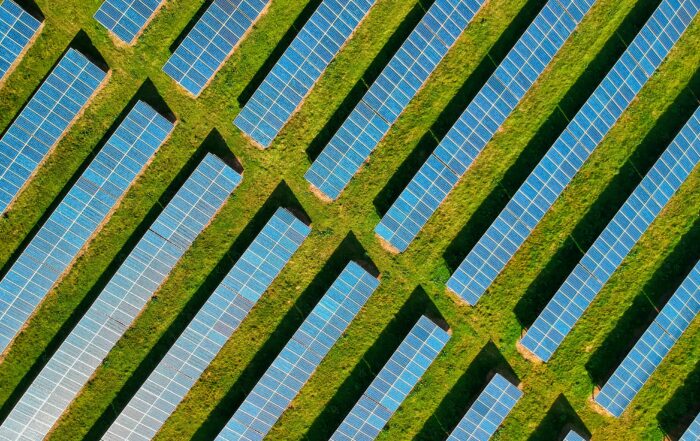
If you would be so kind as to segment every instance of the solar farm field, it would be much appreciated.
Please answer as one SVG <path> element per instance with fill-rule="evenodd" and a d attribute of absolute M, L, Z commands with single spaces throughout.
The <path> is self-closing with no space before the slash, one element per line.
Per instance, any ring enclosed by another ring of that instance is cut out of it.
<path fill-rule="evenodd" d="M 0 171 L 0 440 L 41 438 L 64 441 L 110 439 L 204 440 L 227 439 L 314 440 L 339 439 L 417 440 L 480 439 L 509 440 L 695 440 L 700 402 L 699 260 L 700 256 L 700 18 L 684 12 L 700 10 L 699 0 L 0 0 Z M 549 163 L 571 165 L 564 145 L 576 136 L 586 155 L 545 203 L 527 191 L 558 184 L 537 185 Z M 502 229 L 524 196 L 542 213 L 521 232 L 527 213 Z M 626 369 L 646 370 L 646 341 L 658 345 L 648 382 L 637 386 Z M 518 233 L 522 244 L 503 251 L 495 238 Z M 421 71 L 411 84 L 392 75 L 399 66 Z M 301 62 L 293 57 L 320 34 L 324 41 Z M 527 64 L 517 60 L 523 45 L 534 55 Z M 471 128 L 469 121 L 482 110 L 485 117 Z M 458 156 L 470 142 L 475 156 Z M 651 44 L 654 32 L 672 36 Z M 412 192 L 430 178 L 423 196 Z M 567 295 L 570 305 L 553 301 Z"/>

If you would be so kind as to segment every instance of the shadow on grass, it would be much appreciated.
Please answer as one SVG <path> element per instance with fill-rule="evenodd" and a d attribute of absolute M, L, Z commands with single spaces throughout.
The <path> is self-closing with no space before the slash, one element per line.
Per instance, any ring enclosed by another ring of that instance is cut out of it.
<path fill-rule="evenodd" d="M 590 434 L 585 425 L 564 395 L 560 394 L 556 399 L 548 411 L 535 430 L 528 439 L 528 441 L 545 441 L 560 440 L 564 438 L 569 430 L 574 430 L 580 435 L 590 439 Z"/>
<path fill-rule="evenodd" d="M 413 150 L 374 199 L 373 203 L 378 214 L 383 216 L 424 162 L 437 146 L 439 142 L 446 134 L 495 70 L 497 66 L 504 58 L 545 4 L 543 0 L 528 0 L 491 48 L 488 53 L 479 63 L 441 113 L 428 131 L 422 137 Z"/>
<path fill-rule="evenodd" d="M 627 15 L 615 32 L 606 42 L 601 50 L 561 100 L 557 109 L 552 112 L 504 175 L 499 184 L 484 200 L 445 251 L 443 257 L 448 267 L 454 272 L 506 205 L 538 163 L 568 125 L 569 118 L 573 117 L 584 104 L 626 48 L 621 39 L 628 41 L 632 39 L 654 10 L 658 1 L 638 2 Z"/>
<path fill-rule="evenodd" d="M 379 335 L 373 344 L 365 353 L 325 407 L 321 414 L 316 418 L 303 438 L 310 441 L 323 441 L 328 440 L 386 363 L 421 316 L 440 317 L 439 311 L 422 287 L 417 287 L 395 316 Z"/>
<path fill-rule="evenodd" d="M 184 29 L 180 33 L 177 37 L 169 47 L 169 51 L 171 54 L 175 52 L 192 30 L 213 2 L 213 0 L 205 0 L 197 11 L 188 22 Z"/>
<path fill-rule="evenodd" d="M 7 131 L 15 122 L 27 105 L 36 94 L 49 76 L 71 48 L 79 51 L 103 70 L 108 73 L 109 68 L 106 62 L 99 52 L 92 43 L 85 31 L 80 30 L 56 60 L 33 92 L 22 106 L 20 110 L 10 121 L 7 125 L 0 133 L 3 138 Z M 6 216 L 10 212 L 5 212 L 2 216 Z"/>
<path fill-rule="evenodd" d="M 624 314 L 617 322 L 614 329 L 608 334 L 605 340 L 591 356 L 585 366 L 591 378 L 595 384 L 602 386 L 612 374 L 615 369 L 629 352 L 640 337 L 657 316 L 661 309 L 691 271 L 700 257 L 700 248 L 696 245 L 700 243 L 700 219 L 698 219 L 687 233 L 682 238 L 670 254 L 653 274 L 642 290 L 635 298 L 631 306 L 625 310 Z"/>
<path fill-rule="evenodd" d="M 138 390 L 192 320 L 210 296 L 219 285 L 231 269 L 279 207 L 287 208 L 301 214 L 300 218 L 308 218 L 298 200 L 286 183 L 282 181 L 275 189 L 251 220 L 238 236 L 224 256 L 216 265 L 209 275 L 187 302 L 184 307 L 132 374 L 86 435 L 83 440 L 93 440 L 100 439 L 106 432 L 119 414 Z"/>
<path fill-rule="evenodd" d="M 336 249 L 323 267 L 317 274 L 309 285 L 288 310 L 277 327 L 257 351 L 251 361 L 246 367 L 226 394 L 194 434 L 193 440 L 209 440 L 214 439 L 259 380 L 301 324 L 349 262 L 352 260 L 369 267 L 376 268 L 364 249 L 351 231 Z"/>
<path fill-rule="evenodd" d="M 192 156 L 152 207 L 127 240 L 105 270 L 65 321 L 21 380 L 18 385 L 0 409 L 0 421 L 4 420 L 48 361 L 87 311 L 120 267 L 123 262 L 136 246 L 140 240 L 176 193 L 202 160 L 209 149 L 215 151 L 220 148 L 209 144 L 210 135 Z"/>
<path fill-rule="evenodd" d="M 665 404 L 657 415 L 657 420 L 662 431 L 674 440 L 678 440 L 691 424 L 700 411 L 700 398 L 698 394 L 700 390 L 700 360 L 695 365 L 692 372 L 686 377 L 683 383 L 674 393 L 671 399 Z"/>
<path fill-rule="evenodd" d="M 311 142 L 306 150 L 306 154 L 311 162 L 315 160 L 352 112 L 369 88 L 379 76 L 387 64 L 423 17 L 427 8 L 432 4 L 434 0 L 426 0 L 425 8 L 419 0 L 406 17 L 384 45 L 360 78 L 331 117 Z"/>
<path fill-rule="evenodd" d="M 528 288 L 516 305 L 514 311 L 521 325 L 525 328 L 529 327 L 573 270 L 582 257 L 583 250 L 587 250 L 594 242 L 639 183 L 693 113 L 698 104 L 692 90 L 700 88 L 700 69 L 693 78 L 691 86 L 682 91 L 667 110 L 657 120 L 654 126 L 648 133 L 575 227 L 571 234 Z"/>
<path fill-rule="evenodd" d="M 414 441 L 433 440 L 445 440 L 454 429 L 491 378 L 494 373 L 499 373 L 515 384 L 519 384 L 517 377 L 506 360 L 493 342 L 489 342 L 480 351 L 438 406 L 436 410 L 426 422 L 418 434 L 414 437 Z"/>
<path fill-rule="evenodd" d="M 155 109 L 165 109 L 172 114 L 154 86 L 150 79 L 146 80 L 135 94 L 88 156 L 69 179 L 29 232 L 5 264 L 0 271 L 0 279 L 4 278 L 7 273 L 11 268 L 22 253 L 46 222 L 67 194 L 89 166 L 92 161 L 101 150 L 130 112 L 135 104 L 140 100 L 145 101 Z M 11 217 L 13 212 L 11 210 L 4 215 Z"/>
<path fill-rule="evenodd" d="M 242 109 L 260 85 L 261 85 L 265 78 L 282 56 L 286 50 L 321 3 L 323 0 L 309 0 L 306 5 L 294 21 L 292 25 L 282 37 L 265 61 L 242 91 L 238 98 L 239 107 Z"/>
<path fill-rule="evenodd" d="M 41 10 L 34 0 L 14 0 L 18 5 L 28 13 L 41 22 L 44 22 L 45 17 Z"/>

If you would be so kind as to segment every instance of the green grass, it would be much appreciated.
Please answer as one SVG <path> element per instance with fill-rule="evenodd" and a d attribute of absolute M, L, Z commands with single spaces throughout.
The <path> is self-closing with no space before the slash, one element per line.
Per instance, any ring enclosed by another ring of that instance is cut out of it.
<path fill-rule="evenodd" d="M 0 93 L 0 128 L 5 128 L 81 28 L 113 69 L 111 79 L 45 164 L 0 225 L 6 245 L 0 250 L 0 265 L 6 265 L 144 82 L 149 78 L 180 121 L 172 136 L 68 275 L 49 295 L 6 356 L 0 371 L 0 409 L 2 418 L 124 258 L 181 172 L 214 128 L 244 167 L 244 181 L 208 229 L 203 233 L 52 432 L 51 440 L 95 439 L 115 417 L 114 409 L 126 403 L 157 361 L 277 205 L 300 205 L 312 219 L 313 233 L 159 433 L 158 439 L 212 439 L 349 258 L 371 259 L 381 272 L 381 286 L 275 427 L 269 439 L 322 439 L 336 426 L 416 318 L 423 310 L 442 315 L 453 329 L 451 342 L 390 422 L 380 439 L 443 439 L 483 384 L 488 370 L 509 366 L 522 382 L 525 395 L 496 437 L 503 440 L 552 439 L 576 413 L 598 440 L 662 439 L 658 415 L 698 364 L 700 345 L 697 320 L 619 421 L 596 414 L 588 403 L 594 384 L 588 371 L 604 350 L 617 357 L 629 343 L 621 318 L 630 307 L 644 317 L 645 296 L 655 300 L 670 283 L 663 276 L 665 268 L 686 265 L 698 234 L 700 198 L 700 174 L 697 169 L 612 278 L 549 364 L 536 366 L 524 360 L 514 349 L 530 304 L 537 304 L 580 254 L 574 243 L 590 243 L 607 212 L 616 208 L 639 177 L 629 171 L 646 166 L 673 135 L 667 127 L 683 123 L 674 114 L 687 118 L 700 60 L 700 26 L 696 20 L 669 57 L 476 308 L 461 305 L 443 289 L 452 267 L 484 229 L 551 143 L 552 128 L 560 128 L 612 60 L 608 58 L 654 5 L 630 0 L 600 0 L 571 39 L 407 252 L 396 257 L 384 251 L 372 234 L 382 206 L 401 189 L 433 144 L 430 135 L 444 133 L 447 122 L 455 119 L 507 48 L 503 48 L 544 1 L 490 0 L 337 203 L 324 205 L 309 192 L 303 175 L 309 164 L 306 150 L 334 115 L 341 114 L 382 64 L 373 61 L 378 54 L 386 58 L 403 22 L 416 19 L 418 1 L 381 0 L 311 93 L 303 106 L 268 152 L 250 146 L 231 123 L 239 109 L 238 98 L 306 6 L 306 2 L 278 0 L 197 101 L 185 96 L 160 69 L 169 56 L 169 47 L 203 2 L 169 0 L 134 48 L 117 47 L 91 17 L 101 1 L 36 0 L 46 16 L 45 30 Z"/>

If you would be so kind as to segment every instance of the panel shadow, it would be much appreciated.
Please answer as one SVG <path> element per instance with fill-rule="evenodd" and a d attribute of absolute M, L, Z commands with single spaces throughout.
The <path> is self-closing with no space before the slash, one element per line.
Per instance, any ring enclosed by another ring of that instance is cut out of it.
<path fill-rule="evenodd" d="M 259 380 L 309 313 L 322 297 L 350 260 L 374 266 L 354 234 L 350 232 L 336 249 L 323 267 L 285 315 L 277 327 L 262 345 L 226 394 L 210 413 L 205 421 L 197 430 L 193 436 L 193 440 L 209 440 L 214 439 Z"/>
<path fill-rule="evenodd" d="M 279 207 L 287 208 L 301 214 L 300 218 L 308 218 L 298 200 L 286 183 L 282 181 L 275 189 L 251 220 L 241 232 L 205 280 L 188 301 L 172 323 L 146 355 L 116 395 L 108 407 L 104 411 L 83 439 L 87 441 L 101 439 L 118 416 L 189 324 L 201 308 L 265 225 Z"/>
<path fill-rule="evenodd" d="M 384 215 L 422 165 L 466 108 L 467 103 L 471 102 L 495 70 L 497 66 L 504 58 L 545 4 L 542 0 L 528 0 L 488 52 L 468 77 L 454 96 L 439 115 L 428 131 L 423 135 L 407 158 L 401 164 L 373 201 L 375 209 L 380 216 Z"/>
<path fill-rule="evenodd" d="M 450 432 L 454 429 L 491 378 L 494 373 L 499 373 L 515 384 L 519 384 L 517 377 L 508 363 L 494 343 L 490 341 L 479 352 L 466 370 L 438 406 L 436 410 L 426 422 L 420 431 L 412 440 L 417 441 L 427 441 L 446 440 Z"/>
<path fill-rule="evenodd" d="M 585 103 L 603 78 L 626 48 L 622 40 L 631 40 L 641 28 L 655 8 L 650 6 L 659 2 L 638 2 L 627 15 L 616 31 L 606 42 L 603 47 L 560 101 L 559 106 L 551 113 L 504 175 L 499 184 L 484 200 L 443 254 L 443 258 L 450 269 L 454 272 L 509 201 L 555 141 L 566 128 L 569 121 Z"/>
<path fill-rule="evenodd" d="M 408 299 L 356 365 L 327 404 L 322 412 L 313 422 L 305 435 L 305 439 L 312 441 L 323 441 L 328 440 L 344 419 L 409 332 L 421 315 L 427 315 L 431 317 L 440 317 L 439 311 L 425 291 L 419 286 L 413 291 Z"/>

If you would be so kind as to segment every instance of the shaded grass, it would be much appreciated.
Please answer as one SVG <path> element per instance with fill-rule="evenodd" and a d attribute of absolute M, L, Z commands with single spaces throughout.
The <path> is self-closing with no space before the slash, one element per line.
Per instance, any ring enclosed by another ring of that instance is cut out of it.
<path fill-rule="evenodd" d="M 372 230 L 379 218 L 374 202 L 398 168 L 408 158 L 524 6 L 538 4 L 532 1 L 490 0 L 441 65 L 337 203 L 324 206 L 309 192 L 302 176 L 309 164 L 307 149 L 418 2 L 381 0 L 270 149 L 262 153 L 246 143 L 231 123 L 238 110 L 238 98 L 309 3 L 289 0 L 273 0 L 270 10 L 197 101 L 185 96 L 160 70 L 169 55 L 169 46 L 203 3 L 170 0 L 133 48 L 115 48 L 104 30 L 91 19 L 100 1 L 37 1 L 47 17 L 45 30 L 0 93 L 0 127 L 5 127 L 81 27 L 113 69 L 113 78 L 62 142 L 0 226 L 6 244 L 0 251 L 0 264 L 5 264 L 93 149 L 146 78 L 150 78 L 180 122 L 174 134 L 69 275 L 45 301 L 31 325 L 20 335 L 0 370 L 0 403 L 5 403 L 80 303 L 90 298 L 92 288 L 113 262 L 125 256 L 121 251 L 144 218 L 214 127 L 245 169 L 244 182 L 211 225 L 194 244 L 146 310 L 118 344 L 53 432 L 51 439 L 84 439 L 130 378 L 195 297 L 236 240 L 283 179 L 312 221 L 313 233 L 161 431 L 159 440 L 211 436 L 233 412 L 243 390 L 231 396 L 236 385 L 251 386 L 274 352 L 267 343 L 282 325 L 294 329 L 303 316 L 295 307 L 343 240 L 353 230 L 356 242 L 380 270 L 382 284 L 273 430 L 270 439 L 303 439 L 346 380 L 419 285 L 454 331 L 450 342 L 391 421 L 381 439 L 410 439 L 417 436 L 489 340 L 522 381 L 526 393 L 497 436 L 504 440 L 528 439 L 561 392 L 597 439 L 652 439 L 660 434 L 656 415 L 700 358 L 697 322 L 688 332 L 621 420 L 611 422 L 592 412 L 586 403 L 593 385 L 585 370 L 588 355 L 599 348 L 632 299 L 698 218 L 700 179 L 696 171 L 608 285 L 548 366 L 533 366 L 521 359 L 513 347 L 522 329 L 512 309 L 630 156 L 689 81 L 700 63 L 700 27 L 696 21 L 666 62 L 477 308 L 460 306 L 444 293 L 444 282 L 451 272 L 443 257 L 445 250 L 510 168 L 629 13 L 640 2 L 601 0 L 554 62 L 482 154 L 478 161 L 404 256 L 388 256 L 375 241 Z M 466 101 L 451 106 L 457 116 Z"/>

